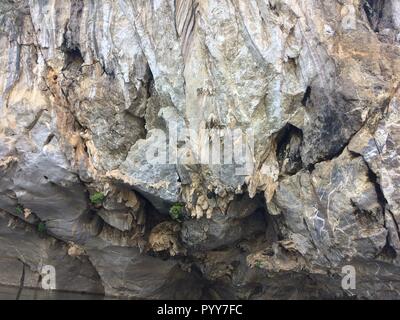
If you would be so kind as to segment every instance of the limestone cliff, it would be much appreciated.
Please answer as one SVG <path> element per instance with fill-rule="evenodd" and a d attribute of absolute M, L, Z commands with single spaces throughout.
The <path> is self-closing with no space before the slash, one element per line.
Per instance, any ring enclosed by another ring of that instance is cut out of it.
<path fill-rule="evenodd" d="M 24 286 L 40 287 L 40 267 L 53 265 L 57 272 L 57 289 L 138 298 L 278 299 L 355 297 L 360 298 L 400 298 L 400 190 L 400 0 L 9 0 L 0 2 L 0 276 L 0 284 L 19 285 L 24 268 Z M 356 271 L 356 288 L 346 290 L 341 285 L 343 267 L 351 265 Z"/>

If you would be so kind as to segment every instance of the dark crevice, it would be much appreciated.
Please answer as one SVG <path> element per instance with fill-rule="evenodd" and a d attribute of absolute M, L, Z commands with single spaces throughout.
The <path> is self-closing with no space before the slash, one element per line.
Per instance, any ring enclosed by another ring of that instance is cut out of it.
<path fill-rule="evenodd" d="M 266 233 L 266 240 L 270 242 L 271 244 L 277 242 L 277 241 L 281 241 L 285 238 L 283 234 L 280 226 L 283 222 L 283 218 L 284 219 L 282 215 L 277 216 L 267 213 L 266 218 L 266 224 L 267 228 Z"/>
<path fill-rule="evenodd" d="M 149 234 L 153 228 L 162 222 L 169 220 L 169 216 L 158 211 L 152 204 L 149 200 L 148 200 L 142 195 L 138 191 L 134 190 L 134 191 L 142 204 L 143 204 L 143 209 L 145 213 L 146 211 L 145 228 L 145 233 L 144 237 L 148 237 Z"/>
<path fill-rule="evenodd" d="M 313 163 L 309 164 L 306 168 L 309 173 L 312 173 L 315 169 L 315 164 L 311 164 Z"/>
<path fill-rule="evenodd" d="M 400 228 L 394 215 L 390 209 L 387 209 L 387 212 L 391 215 L 394 225 L 395 223 L 396 230 L 398 234 L 400 240 Z"/>
<path fill-rule="evenodd" d="M 388 234 L 386 243 L 385 245 L 381 251 L 379 255 L 382 256 L 388 257 L 390 259 L 396 259 L 397 255 L 397 253 L 395 249 L 390 245 L 389 236 Z"/>
<path fill-rule="evenodd" d="M 398 238 L 400 239 L 400 231 L 399 226 L 392 212 L 388 209 L 387 208 L 388 215 L 389 213 L 394 224 Z M 391 248 L 393 250 L 388 252 L 390 253 L 390 252 L 394 251 L 394 258 L 398 257 L 397 256 L 397 252 L 393 246 L 392 245 L 390 239 L 391 234 L 388 231 L 385 248 L 387 246 Z M 385 228 L 387 228 L 386 221 L 386 215 L 385 218 Z M 390 254 L 389 257 L 393 258 L 393 253 L 390 257 Z"/>
<path fill-rule="evenodd" d="M 384 9 L 386 4 L 386 0 L 364 0 L 362 5 L 363 9 L 365 12 L 369 23 L 374 32 L 379 32 L 381 22 L 384 17 Z"/>
<path fill-rule="evenodd" d="M 207 198 L 210 199 L 216 199 L 217 197 L 214 191 L 208 191 L 207 194 Z"/>
<path fill-rule="evenodd" d="M 377 217 L 373 215 L 373 212 L 372 212 L 358 208 L 356 204 L 351 200 L 350 200 L 352 205 L 354 208 L 354 212 L 353 212 L 357 220 L 360 225 L 365 225 L 367 226 L 373 224 L 378 223 L 378 221 Z"/>
<path fill-rule="evenodd" d="M 64 42 L 68 48 L 74 49 L 79 48 L 80 42 L 80 32 L 81 20 L 84 7 L 84 0 L 70 0 L 70 9 L 69 20 L 64 33 Z"/>
<path fill-rule="evenodd" d="M 278 14 L 277 9 L 277 5 L 274 3 L 269 2 L 269 6 L 270 10 L 277 14 Z"/>
<path fill-rule="evenodd" d="M 306 106 L 308 101 L 309 101 L 311 94 L 311 88 L 312 87 L 308 86 L 304 95 L 301 103 L 302 103 L 303 106 Z"/>
<path fill-rule="evenodd" d="M 16 300 L 19 300 L 21 296 L 23 288 L 24 288 L 25 276 L 25 263 L 22 261 L 21 260 L 22 266 L 22 272 L 20 280 L 20 284 L 18 292 L 16 298 Z"/>
<path fill-rule="evenodd" d="M 379 205 L 381 206 L 382 214 L 384 218 L 384 226 L 387 230 L 386 214 L 384 213 L 388 212 L 392 217 L 393 222 L 395 226 L 397 234 L 400 239 L 400 232 L 399 227 L 396 220 L 391 211 L 387 208 L 388 204 L 378 180 L 378 176 L 372 170 L 369 166 L 367 162 L 363 159 L 368 169 L 368 177 L 370 181 L 374 185 Z M 394 259 L 398 256 L 396 250 L 391 246 L 390 236 L 389 232 L 386 238 L 386 243 L 384 247 L 379 254 L 379 255 L 387 257 L 390 259 Z"/>
<path fill-rule="evenodd" d="M 26 127 L 25 128 L 27 132 L 31 131 L 33 129 L 40 119 L 44 111 L 48 111 L 45 109 L 41 109 L 35 116 L 34 120 Z"/>
<path fill-rule="evenodd" d="M 64 46 L 63 45 L 62 51 L 63 51 L 65 56 L 64 61 L 64 65 L 62 71 L 67 71 L 65 70 L 78 72 L 83 64 L 84 62 L 80 49 L 78 48 L 71 49 Z"/>
<path fill-rule="evenodd" d="M 283 214 L 277 215 L 273 215 L 269 213 L 268 208 L 267 201 L 264 193 L 257 193 L 256 197 L 257 197 L 259 201 L 264 205 L 256 210 L 261 210 L 264 215 L 265 219 L 265 227 L 266 225 L 265 233 L 265 237 L 266 241 L 272 244 L 277 241 L 280 241 L 284 239 L 280 226 L 283 222 Z"/>
<path fill-rule="evenodd" d="M 378 201 L 382 209 L 382 213 L 384 214 L 387 203 L 387 201 L 385 197 L 381 187 L 378 181 L 378 177 L 377 176 L 372 170 L 369 166 L 367 162 L 364 159 L 364 162 L 368 168 L 368 177 L 371 182 L 374 185 Z"/>
<path fill-rule="evenodd" d="M 45 146 L 51 143 L 51 142 L 55 136 L 52 132 L 46 139 L 43 145 L 44 146 Z"/>
<path fill-rule="evenodd" d="M 277 136 L 277 145 L 276 154 L 280 169 L 281 174 L 293 175 L 302 169 L 303 165 L 301 157 L 301 147 L 303 140 L 303 134 L 301 130 L 291 124 L 287 124 L 283 129 L 281 129 Z"/>
<path fill-rule="evenodd" d="M 153 74 L 149 65 L 147 63 L 147 73 L 146 71 L 147 79 L 147 96 L 148 98 L 154 95 L 155 87 L 155 83 Z"/>
<path fill-rule="evenodd" d="M 78 72 L 83 64 L 84 60 L 80 49 L 79 44 L 77 44 L 67 36 L 68 34 L 68 27 L 70 26 L 66 26 L 66 31 L 65 29 L 64 35 L 63 42 L 61 46 L 61 50 L 64 54 L 64 65 L 62 71 L 67 71 L 65 70 Z"/>
<path fill-rule="evenodd" d="M 339 157 L 344 151 L 346 149 L 353 138 L 353 137 L 357 135 L 363 127 L 363 124 L 358 130 L 351 135 L 343 145 L 342 147 L 338 148 L 338 150 L 324 157 L 319 158 L 318 160 L 313 163 L 309 164 L 308 163 L 307 169 L 311 174 L 314 169 L 315 169 L 315 165 L 321 163 L 332 160 Z M 350 150 L 349 151 L 351 154 L 355 153 Z M 357 155 L 360 156 L 362 155 Z"/>

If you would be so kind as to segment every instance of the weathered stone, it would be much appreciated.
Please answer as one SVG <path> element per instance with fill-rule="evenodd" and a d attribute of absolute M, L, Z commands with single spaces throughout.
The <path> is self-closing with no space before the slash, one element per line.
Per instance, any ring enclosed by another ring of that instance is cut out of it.
<path fill-rule="evenodd" d="M 38 266 L 42 261 L 56 266 L 61 289 L 90 292 L 109 294 L 137 298 L 260 298 L 342 298 L 353 294 L 358 298 L 399 298 L 400 202 L 399 142 L 400 6 L 398 0 L 311 0 L 305 1 L 283 0 L 198 0 L 154 1 L 20 0 L 0 2 L 0 145 L 0 209 L 8 213 L 0 216 L 1 262 L 0 283 L 18 285 L 21 268 L 26 265 L 26 285 L 36 287 Z M 350 264 L 357 270 L 357 289 L 346 291 L 340 286 L 342 267 Z"/>
<path fill-rule="evenodd" d="M 202 291 L 202 287 L 194 277 L 182 271 L 179 267 L 176 262 L 168 261 L 161 261 L 152 257 L 141 255 L 138 250 L 133 248 L 108 247 L 101 250 L 89 250 L 89 254 L 90 260 L 98 271 L 104 285 L 106 294 L 111 295 L 123 296 L 132 298 L 161 299 L 197 299 L 201 297 Z"/>
<path fill-rule="evenodd" d="M 25 279 L 23 279 L 24 286 L 34 288 L 42 288 L 41 277 L 42 267 L 48 265 L 54 266 L 56 273 L 56 289 L 66 291 L 75 291 L 80 292 L 104 294 L 102 283 L 96 271 L 86 257 L 73 257 L 67 254 L 68 249 L 65 244 L 45 234 L 41 234 L 34 228 L 3 212 L 0 212 L 0 237 L 2 245 L 0 249 L 1 283 L 6 285 L 19 286 L 21 282 L 23 265 L 25 265 Z"/>

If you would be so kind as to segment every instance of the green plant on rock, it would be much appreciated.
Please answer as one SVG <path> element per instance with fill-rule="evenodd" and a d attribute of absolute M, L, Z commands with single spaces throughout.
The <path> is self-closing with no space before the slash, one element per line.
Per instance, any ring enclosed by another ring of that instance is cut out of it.
<path fill-rule="evenodd" d="M 184 204 L 180 203 L 176 203 L 172 205 L 169 211 L 170 215 L 172 219 L 180 222 L 182 220 L 183 216 L 183 214 Z"/>
<path fill-rule="evenodd" d="M 24 208 L 23 206 L 19 204 L 18 206 L 17 204 L 15 211 L 16 209 L 16 213 L 22 215 L 24 212 Z"/>
<path fill-rule="evenodd" d="M 37 227 L 39 233 L 45 233 L 47 228 L 46 229 L 46 224 L 43 222 L 39 222 L 38 226 Z"/>
<path fill-rule="evenodd" d="M 101 192 L 95 192 L 94 194 L 90 196 L 90 200 L 92 204 L 97 205 L 101 204 L 105 198 L 105 195 Z"/>

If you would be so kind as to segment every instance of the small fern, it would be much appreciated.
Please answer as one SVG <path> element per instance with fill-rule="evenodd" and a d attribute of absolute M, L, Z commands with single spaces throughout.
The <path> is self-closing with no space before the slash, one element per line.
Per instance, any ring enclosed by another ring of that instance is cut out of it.
<path fill-rule="evenodd" d="M 169 211 L 170 215 L 172 219 L 180 222 L 182 220 L 183 216 L 183 214 L 184 204 L 180 203 L 174 203 L 176 204 L 172 205 Z"/>
<path fill-rule="evenodd" d="M 92 204 L 97 205 L 101 204 L 105 198 L 105 195 L 101 192 L 98 192 L 94 193 L 94 194 L 90 196 L 90 200 Z"/>
<path fill-rule="evenodd" d="M 17 205 L 16 209 L 15 209 L 17 214 L 22 215 L 24 212 L 24 207 L 21 205 Z"/>
<path fill-rule="evenodd" d="M 37 227 L 38 232 L 41 233 L 45 233 L 47 229 L 46 224 L 44 222 L 40 222 Z"/>

